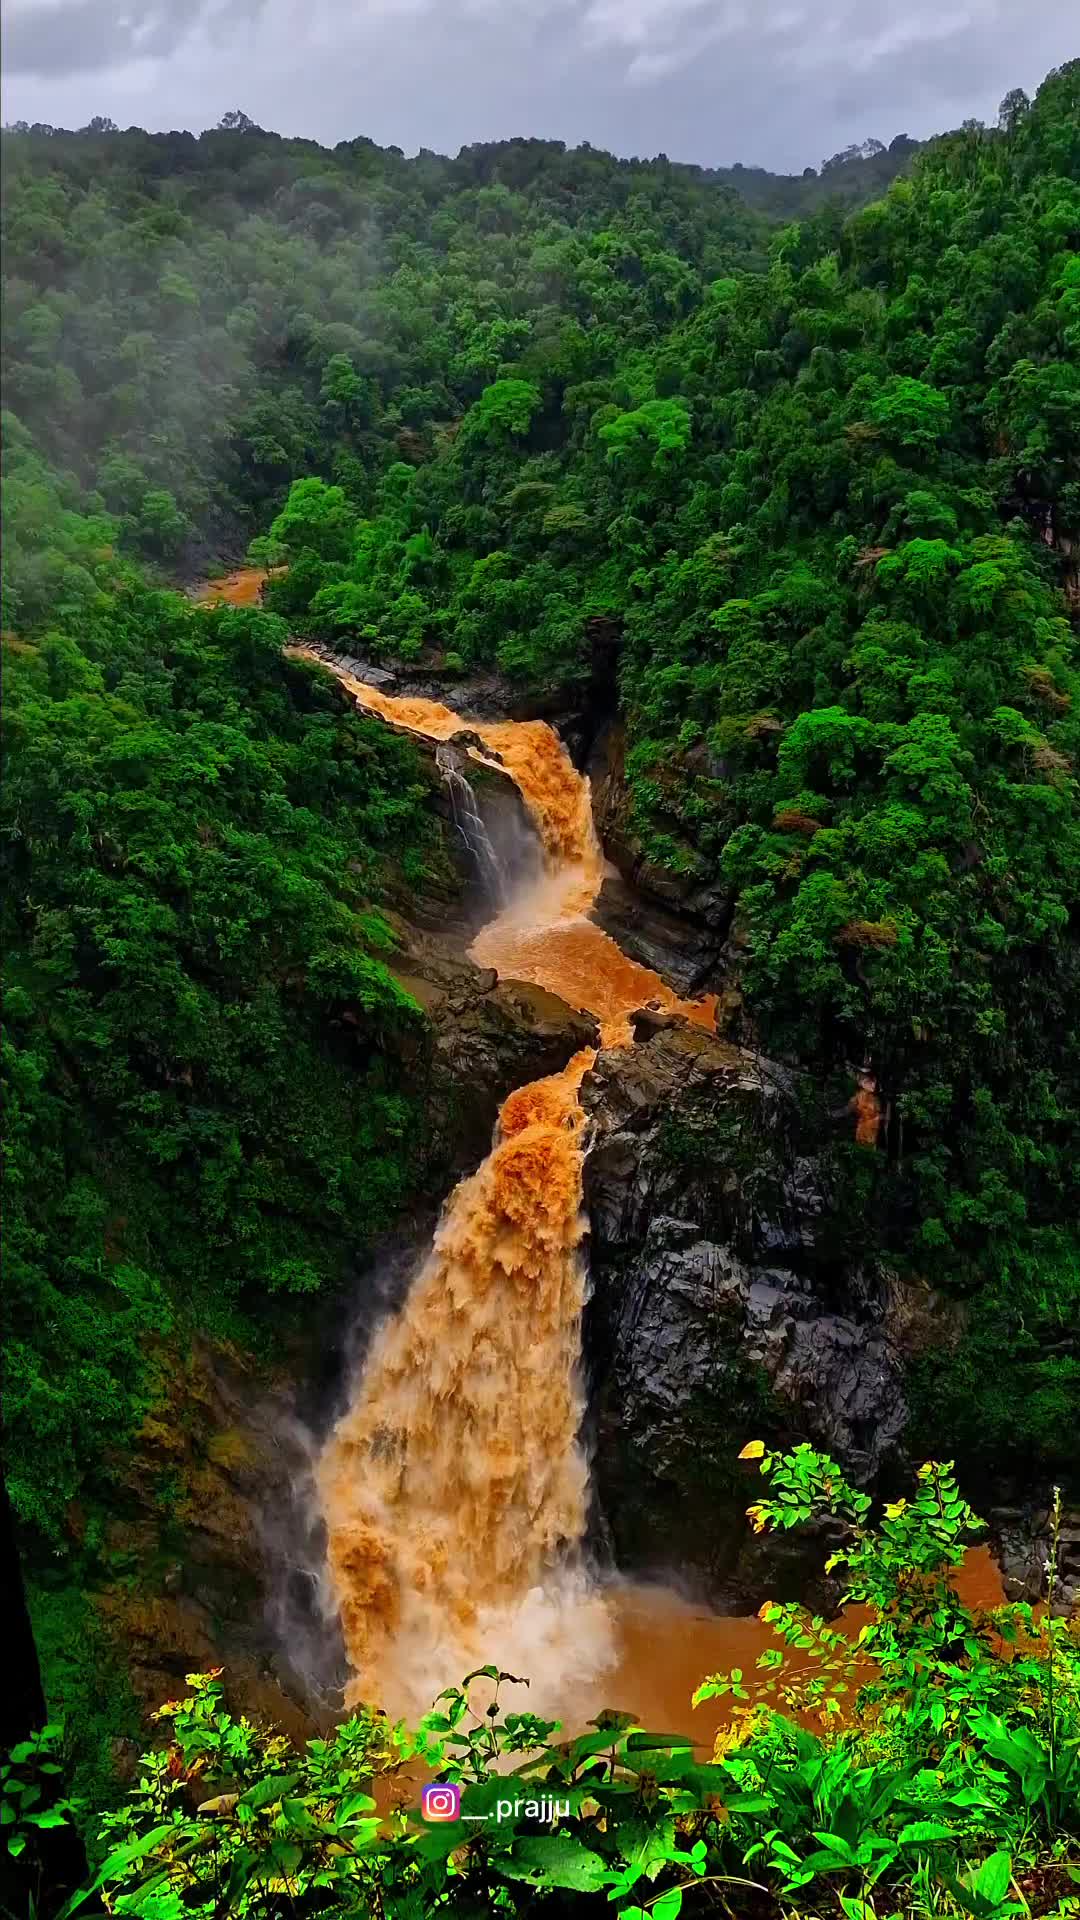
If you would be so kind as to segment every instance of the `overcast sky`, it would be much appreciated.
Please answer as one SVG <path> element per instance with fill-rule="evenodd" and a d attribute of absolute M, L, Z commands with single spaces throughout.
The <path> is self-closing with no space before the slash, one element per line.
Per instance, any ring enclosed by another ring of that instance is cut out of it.
<path fill-rule="evenodd" d="M 3 116 L 75 127 L 102 113 L 123 126 L 200 131 L 237 106 L 265 127 L 332 143 L 361 133 L 413 153 L 421 145 L 452 153 L 469 141 L 530 134 L 712 164 L 745 163 L 795 171 L 865 137 L 924 136 L 975 117 L 992 121 L 1002 94 L 1017 84 L 1031 92 L 1048 69 L 1080 54 L 1080 13 L 1075 0 L 5 0 Z"/>

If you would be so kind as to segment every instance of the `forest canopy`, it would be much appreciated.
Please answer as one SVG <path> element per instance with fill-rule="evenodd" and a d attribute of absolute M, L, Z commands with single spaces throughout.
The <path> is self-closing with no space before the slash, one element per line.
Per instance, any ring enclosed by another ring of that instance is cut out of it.
<path fill-rule="evenodd" d="M 1003 101 L 998 125 L 847 149 L 796 180 L 519 139 L 439 154 L 279 138 L 236 112 L 205 135 L 20 126 L 3 131 L 3 476 L 4 1474 L 24 1553 L 49 1701 L 72 1716 L 76 1796 L 104 1804 L 137 1715 L 103 1595 L 168 1639 L 156 1613 L 199 1497 L 168 1428 L 199 1338 L 250 1367 L 355 1292 L 358 1267 L 446 1191 L 430 1022 L 397 977 L 390 908 L 453 892 L 433 773 L 413 742 L 362 716 L 295 638 L 431 679 L 449 698 L 481 676 L 514 713 L 570 714 L 618 747 L 621 846 L 660 897 L 707 902 L 728 1038 L 764 1057 L 833 1133 L 816 1140 L 837 1273 L 907 1301 L 904 1446 L 958 1459 L 973 1488 L 1080 1491 L 1080 811 L 1077 806 L 1080 583 L 1080 60 Z M 749 1914 L 837 1898 L 849 1920 L 873 1920 L 871 1897 L 991 1920 L 1062 1899 L 1076 1806 L 1077 1662 L 1064 1622 L 1020 1608 L 973 1620 L 950 1583 L 976 1523 L 945 1463 L 869 1525 L 870 1498 L 804 1443 L 790 1456 L 755 1440 L 742 1454 L 779 1478 L 751 1524 L 845 1523 L 851 1599 L 876 1605 L 873 1680 L 843 1635 L 789 1603 L 763 1610 L 784 1642 L 822 1657 L 850 1702 L 779 1686 L 780 1651 L 705 1686 L 752 1705 L 730 1753 L 697 1767 L 680 1738 L 615 1729 L 608 1808 L 593 1800 L 612 1728 L 576 1743 L 575 1833 L 505 1837 L 500 1911 L 565 1886 L 673 1919 L 707 1860 Z M 106 1821 L 110 1907 L 278 1911 L 252 1834 L 324 1910 L 363 1895 L 410 1915 L 419 1895 L 489 1903 L 486 1855 L 405 1834 L 381 1855 L 366 1784 L 397 1766 L 384 1720 L 365 1713 L 285 1765 L 286 1741 L 230 1717 L 211 1673 L 164 1712 L 173 1744 L 136 1762 L 140 1785 Z M 61 1769 L 49 1725 L 4 1762 L 5 1853 L 47 1851 Z M 515 1713 L 454 1761 L 463 1694 L 409 1748 L 495 1794 L 486 1766 L 554 1731 Z M 267 573 L 260 606 L 200 604 L 189 589 L 244 559 Z M 186 1790 L 225 1751 L 236 1789 L 192 1811 Z M 850 1711 L 850 1729 L 812 1734 L 771 1709 Z M 716 1183 L 740 1177 L 718 1137 L 700 1148 Z M 765 1431 L 789 1415 L 763 1392 Z M 1053 1502 L 1052 1590 L 1062 1505 Z"/>
<path fill-rule="evenodd" d="M 846 1156 L 837 1201 L 842 1234 L 963 1302 L 963 1336 L 920 1389 L 934 1442 L 1001 1458 L 1058 1457 L 1080 1396 L 1077 1123 L 1076 615 L 1080 604 L 1080 64 L 1003 104 L 1001 125 L 839 155 L 812 178 L 785 182 L 521 140 L 410 159 L 360 138 L 329 151 L 233 121 L 203 136 L 16 128 L 4 133 L 6 881 L 14 1362 L 8 1391 L 19 1510 L 46 1533 L 141 1402 L 146 1337 L 219 1287 L 239 1302 L 333 1285 L 347 1259 L 341 1221 L 362 1241 L 409 1198 L 424 1092 L 399 1037 L 419 1016 L 392 983 L 377 906 L 389 872 L 416 876 L 433 853 L 416 757 L 340 707 L 314 674 L 281 654 L 289 630 L 386 660 L 497 669 L 521 691 L 584 688 L 597 626 L 614 637 L 635 835 L 654 867 L 722 888 L 747 1037 L 847 1096 L 869 1075 L 885 1115 L 880 1152 Z M 172 588 L 246 551 L 283 565 L 262 611 L 196 611 Z M 325 1027 L 347 1007 L 362 1014 L 345 1055 Z"/>

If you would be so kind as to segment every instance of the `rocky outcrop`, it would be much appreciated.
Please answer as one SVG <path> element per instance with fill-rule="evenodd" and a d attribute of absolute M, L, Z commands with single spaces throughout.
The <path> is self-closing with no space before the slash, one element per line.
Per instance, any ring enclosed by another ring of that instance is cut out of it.
<path fill-rule="evenodd" d="M 148 1711 L 182 1692 L 185 1673 L 225 1665 L 233 1708 L 264 1717 L 295 1737 L 309 1736 L 323 1716 L 308 1676 L 271 1624 L 271 1614 L 289 1579 L 289 1557 L 266 1532 L 283 1528 L 293 1482 L 304 1468 L 304 1445 L 294 1411 L 294 1380 L 311 1367 L 311 1354 L 294 1335 L 274 1368 L 221 1343 L 195 1338 L 186 1350 L 172 1343 L 158 1354 L 158 1393 L 119 1471 L 115 1516 L 108 1525 L 106 1563 L 121 1571 L 94 1595 L 96 1605 L 123 1657 L 135 1696 Z"/>
<path fill-rule="evenodd" d="M 681 994 L 695 994 L 716 985 L 726 970 L 726 949 L 734 913 L 729 891 L 714 881 L 704 883 L 690 872 L 676 873 L 649 858 L 633 828 L 625 768 L 625 736 L 621 721 L 612 720 L 599 731 L 588 761 L 597 833 L 616 872 L 606 878 L 592 915 L 633 958 L 661 973 Z"/>
<path fill-rule="evenodd" d="M 1006 1598 L 1034 1603 L 1047 1598 L 1047 1570 L 1053 1544 L 1054 1527 L 1050 1501 L 1020 1495 L 1014 1488 L 1015 1502 L 992 1507 L 988 1516 L 989 1531 L 996 1558 L 1001 1568 Z M 1061 1514 L 1057 1542 L 1057 1563 L 1053 1611 L 1063 1616 L 1080 1607 L 1080 1509 L 1066 1508 Z"/>
<path fill-rule="evenodd" d="M 617 701 L 615 670 L 621 635 L 617 623 L 595 615 L 585 622 L 579 668 L 570 682 L 557 679 L 545 685 L 515 683 L 496 670 L 448 673 L 438 657 L 395 665 L 396 691 L 443 700 L 459 713 L 515 720 L 544 719 L 557 730 L 577 766 L 584 768 L 599 735 L 615 711 Z"/>
<path fill-rule="evenodd" d="M 622 637 L 618 624 L 602 616 L 591 616 L 585 623 L 578 665 L 572 679 L 554 679 L 543 685 L 512 680 L 495 668 L 464 670 L 459 664 L 451 668 L 440 653 L 431 653 L 418 660 L 395 660 L 391 666 L 378 667 L 359 658 L 318 643 L 305 642 L 306 647 L 387 694 L 435 699 L 451 707 L 458 714 L 486 719 L 524 720 L 543 719 L 556 729 L 578 767 L 583 769 L 617 707 L 616 661 Z"/>
<path fill-rule="evenodd" d="M 314 642 L 304 642 L 306 649 L 386 694 L 434 700 L 446 704 L 468 724 L 468 715 L 483 720 L 546 720 L 562 735 L 578 765 L 591 749 L 599 722 L 594 714 L 590 679 L 575 686 L 529 687 L 515 683 L 496 670 L 450 671 L 436 655 L 417 661 L 395 661 L 391 667 L 377 667 L 357 656 Z M 601 702 L 605 715 L 608 703 Z"/>
<path fill-rule="evenodd" d="M 694 997 L 714 985 L 720 972 L 723 942 L 717 929 L 710 929 L 687 913 L 662 903 L 656 894 L 641 892 L 617 871 L 606 874 L 591 916 L 632 958 L 656 972 L 683 997 Z"/>
<path fill-rule="evenodd" d="M 391 874 L 385 880 L 390 896 L 417 924 L 464 944 L 498 905 L 498 870 L 522 869 L 537 856 L 536 836 L 515 781 L 498 766 L 487 747 L 482 767 L 469 753 L 470 745 L 482 745 L 470 732 L 467 721 L 450 741 L 436 742 L 384 718 L 382 724 L 407 735 L 429 772 L 432 811 L 442 820 L 445 869 L 432 868 L 423 883 L 397 883 Z M 402 672 L 377 668 L 357 657 L 305 641 L 302 655 L 316 658 L 389 695 L 399 693 L 439 699 L 449 698 L 450 688 L 406 683 Z M 485 844 L 479 848 L 466 812 L 474 810 Z M 354 705 L 353 696 L 338 681 L 337 692 L 344 705 Z M 472 710 L 485 713 L 500 710 L 480 701 Z M 464 812 L 460 795 L 465 787 L 469 800 Z"/>
<path fill-rule="evenodd" d="M 584 1171 L 593 1294 L 587 1329 L 598 1501 L 622 1564 L 695 1569 L 712 1601 L 726 1607 L 753 1604 L 785 1579 L 772 1542 L 754 1542 L 742 1518 L 754 1478 L 736 1465 L 737 1451 L 751 1437 L 808 1438 L 832 1452 L 861 1481 L 871 1478 L 901 1438 L 907 1415 L 902 1383 L 904 1361 L 916 1345 L 948 1333 L 944 1310 L 846 1248 L 832 1210 L 827 1133 L 806 1112 L 787 1070 L 688 1025 L 647 1029 L 642 1022 L 634 1051 L 602 1053 L 582 1089 L 592 1137 Z M 803 1546 L 789 1548 L 792 1590 L 804 1584 Z M 820 1564 L 820 1543 L 810 1543 L 810 1559 Z"/>
<path fill-rule="evenodd" d="M 456 1170 L 474 1167 L 489 1149 L 498 1107 L 513 1088 L 561 1070 L 577 1050 L 598 1044 L 597 1023 L 537 985 L 498 977 L 493 969 L 480 969 L 462 952 L 394 915 L 388 917 L 400 945 L 389 963 L 398 980 L 422 1006 L 431 1024 L 428 1037 L 432 1130 L 446 1144 Z"/>

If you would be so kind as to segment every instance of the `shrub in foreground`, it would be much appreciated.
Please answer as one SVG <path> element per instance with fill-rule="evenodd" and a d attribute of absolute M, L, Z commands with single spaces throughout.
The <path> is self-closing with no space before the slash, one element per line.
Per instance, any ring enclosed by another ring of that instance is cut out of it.
<path fill-rule="evenodd" d="M 675 1920 L 678 1915 L 837 1915 L 839 1920 L 892 1920 L 902 1912 L 979 1920 L 1080 1913 L 1080 1642 L 1076 1623 L 1055 1616 L 1056 1546 L 1047 1563 L 1048 1605 L 969 1609 L 956 1585 L 965 1547 L 982 1525 L 958 1492 L 949 1465 L 923 1465 L 912 1498 L 889 1503 L 879 1517 L 829 1458 L 804 1445 L 783 1456 L 752 1442 L 743 1455 L 758 1461 L 766 1486 L 749 1513 L 763 1532 L 830 1516 L 842 1539 L 827 1564 L 840 1575 L 845 1601 L 868 1611 L 858 1635 L 790 1603 L 762 1610 L 776 1637 L 751 1675 L 737 1669 L 705 1679 L 694 1699 L 729 1697 L 732 1719 L 705 1761 L 689 1736 L 647 1732 L 628 1714 L 605 1712 L 578 1739 L 500 1697 L 524 1684 L 491 1666 L 445 1692 L 414 1731 L 366 1708 L 299 1753 L 286 1739 L 228 1713 L 219 1674 L 189 1675 L 190 1694 L 157 1714 L 165 1741 L 145 1755 L 128 1801 L 104 1820 L 107 1854 L 92 1886 L 64 1909 L 174 1920 L 189 1915 L 365 1915 L 410 1920 L 426 1915 L 611 1913 L 623 1920 Z M 390 1800 L 416 1799 L 421 1772 L 461 1786 L 460 1819 L 428 1825 Z M 17 1813 L 6 1832 L 27 1835 Z"/>

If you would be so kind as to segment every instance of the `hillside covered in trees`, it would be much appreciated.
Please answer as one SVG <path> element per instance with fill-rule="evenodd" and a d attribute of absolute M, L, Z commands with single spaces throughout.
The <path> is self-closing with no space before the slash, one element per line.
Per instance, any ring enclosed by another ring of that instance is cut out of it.
<path fill-rule="evenodd" d="M 613 368 L 632 340 L 646 346 L 697 304 L 710 280 L 734 267 L 765 265 L 770 215 L 828 204 L 836 228 L 840 206 L 871 197 L 909 160 L 915 144 L 902 137 L 890 151 L 835 156 L 820 176 L 793 180 L 747 170 L 745 200 L 731 191 L 742 170 L 715 175 L 667 162 L 622 162 L 603 152 L 532 139 L 467 148 L 453 161 L 425 151 L 412 161 L 361 138 L 332 150 L 266 133 L 236 115 L 206 135 L 8 129 L 5 133 L 5 397 L 52 464 L 75 475 L 121 523 L 131 550 L 169 561 L 258 533 L 290 480 L 316 471 L 342 484 L 357 507 L 371 504 L 373 483 L 395 457 L 418 463 L 506 364 L 528 378 L 576 381 Z"/>
<path fill-rule="evenodd" d="M 1076 789 L 1080 567 L 1080 61 L 1004 103 L 1000 125 L 844 155 L 802 181 L 697 169 L 526 140 L 410 159 L 360 138 L 330 152 L 238 123 L 204 134 L 4 131 L 4 955 L 7 1028 L 5 1434 L 8 1489 L 41 1584 L 40 1620 L 97 1577 L 124 1444 L 162 1394 L 171 1342 L 199 1324 L 254 1351 L 343 1284 L 354 1260 L 423 1196 L 433 1158 L 423 1014 L 386 966 L 394 941 L 379 908 L 447 876 L 424 764 L 410 743 L 346 709 L 317 671 L 282 651 L 290 633 L 454 682 L 480 669 L 497 674 L 523 712 L 593 697 L 599 633 L 625 735 L 629 827 L 651 869 L 721 895 L 736 1038 L 811 1076 L 842 1111 L 861 1082 L 876 1101 L 875 1151 L 847 1144 L 837 1202 L 839 1235 L 950 1302 L 952 1338 L 911 1370 L 918 1441 L 983 1475 L 1069 1476 L 1080 1409 L 1080 824 Z M 261 609 L 196 608 L 180 589 L 248 551 L 274 574 Z"/>
<path fill-rule="evenodd" d="M 1077 873 L 1075 620 L 1080 607 L 1079 68 L 1048 79 L 1033 107 L 1007 102 L 1000 132 L 969 129 L 933 144 L 883 199 L 839 223 L 829 209 L 772 235 L 767 268 L 747 261 L 674 295 L 667 259 L 611 257 L 619 355 L 609 372 L 582 307 L 543 348 L 525 342 L 423 462 L 388 469 L 373 510 L 352 517 L 346 493 L 301 481 L 255 553 L 290 565 L 268 601 L 307 631 L 379 658 L 437 652 L 451 667 L 493 663 L 527 688 L 586 680 L 593 667 L 582 629 L 617 630 L 633 824 L 650 860 L 703 886 L 727 886 L 738 975 L 753 1032 L 778 1054 L 836 1079 L 840 1099 L 862 1070 L 882 1103 L 882 1151 L 852 1158 L 844 1203 L 853 1233 L 970 1303 L 963 1338 L 926 1381 L 928 1428 L 954 1448 L 1050 1451 L 1075 1414 L 1080 1382 L 1076 1159 Z"/>
<path fill-rule="evenodd" d="M 290 574 L 288 606 L 303 611 L 327 569 L 342 574 L 361 518 L 403 545 L 386 563 L 421 584 L 435 549 L 414 484 L 453 485 L 462 460 L 480 464 L 452 502 L 462 553 L 498 548 L 486 465 L 523 458 L 519 423 L 544 447 L 541 466 L 565 466 L 609 384 L 702 308 L 718 278 L 767 270 L 771 225 L 701 170 L 527 140 L 410 161 L 361 139 L 333 152 L 260 131 L 238 116 L 206 136 L 10 128 L 4 135 L 4 612 L 9 751 L 7 864 L 13 1340 L 8 1377 L 9 1474 L 22 1517 L 56 1541 L 70 1503 L 146 1402 L 148 1336 L 227 1298 L 252 1302 L 329 1282 L 344 1269 L 343 1220 L 358 1246 L 404 1197 L 422 1095 L 388 1069 L 388 1026 L 405 1018 L 374 961 L 360 962 L 380 859 L 421 874 L 426 836 L 408 749 L 332 713 L 305 673 L 280 662 L 283 622 L 257 612 L 197 613 L 161 586 L 237 557 L 287 501 L 294 519 L 311 491 L 324 520 Z M 313 1036 L 365 966 L 375 1073 L 393 1084 L 357 1121 L 352 1061 L 308 1058 Z M 565 572 L 545 618 L 566 624 L 565 673 L 589 609 L 571 601 L 575 506 L 567 505 L 550 556 L 523 586 L 530 603 Z M 906 140 L 891 155 L 840 156 L 820 179 L 766 183 L 795 205 L 835 180 L 840 199 L 860 196 L 910 156 Z M 429 640 L 413 616 L 428 603 L 415 588 L 389 596 L 384 648 L 410 650 Z M 493 554 L 487 656 L 509 658 L 520 622 L 497 587 L 507 561 Z M 530 480 L 512 513 L 538 529 L 556 489 Z M 359 1180 L 357 1152 L 379 1138 L 385 1156 Z M 840 233 L 840 208 L 830 199 L 821 233 Z"/>

